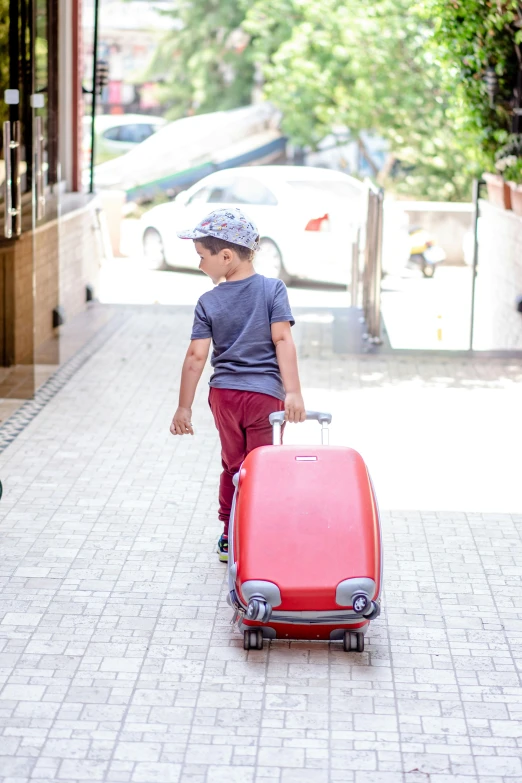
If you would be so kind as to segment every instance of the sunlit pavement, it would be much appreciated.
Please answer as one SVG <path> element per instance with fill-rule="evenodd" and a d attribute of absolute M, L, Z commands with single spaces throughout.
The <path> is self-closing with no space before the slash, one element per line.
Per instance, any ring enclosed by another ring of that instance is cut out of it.
<path fill-rule="evenodd" d="M 390 783 L 506 783 L 522 780 L 520 749 L 520 563 L 522 556 L 518 420 L 522 386 L 522 362 L 430 356 L 346 356 L 332 352 L 332 311 L 298 312 L 295 333 L 306 404 L 334 412 L 331 441 L 357 447 L 367 460 L 383 514 L 384 580 L 383 614 L 370 626 L 363 654 L 343 652 L 340 644 L 276 641 L 260 651 L 244 651 L 242 637 L 230 623 L 225 569 L 214 553 L 218 532 L 216 493 L 220 464 L 218 438 L 207 403 L 208 366 L 193 407 L 195 437 L 173 438 L 167 430 L 177 401 L 180 368 L 192 325 L 191 307 L 118 307 L 111 333 L 29 423 L 21 421 L 20 432 L 0 456 L 4 495 L 0 504 L 0 712 L 0 782 L 5 783 Z M 190 299 L 207 281 L 197 277 L 156 274 L 146 295 L 172 284 L 170 295 Z M 316 422 L 287 428 L 286 442 L 320 441 Z"/>
<path fill-rule="evenodd" d="M 0 507 L 0 708 L 6 728 L 0 739 L 0 783 L 300 783 L 505 783 L 521 779 L 519 675 L 522 616 L 519 610 L 522 504 L 518 429 L 522 383 L 522 360 L 450 357 L 427 351 L 413 355 L 349 355 L 336 352 L 335 334 L 350 294 L 314 286 L 290 287 L 301 378 L 307 408 L 332 411 L 331 443 L 356 447 L 368 463 L 382 513 L 384 553 L 383 614 L 369 629 L 363 654 L 344 653 L 339 644 L 276 641 L 262 651 L 245 651 L 226 601 L 226 570 L 215 555 L 218 525 L 216 495 L 220 463 L 218 438 L 207 403 L 208 365 L 193 406 L 194 438 L 173 438 L 167 429 L 177 402 L 180 368 L 189 339 L 194 303 L 212 284 L 203 274 L 148 270 L 139 255 L 104 264 L 100 299 L 115 304 L 117 324 L 108 338 L 0 455 L 0 471 L 5 490 Z M 384 280 L 383 307 L 392 346 L 412 348 L 467 347 L 470 270 L 448 267 L 428 281 L 413 273 Z M 287 427 L 286 443 L 319 443 L 319 427 L 312 422 Z"/>
<path fill-rule="evenodd" d="M 384 508 L 417 509 L 443 509 L 465 511 L 512 511 L 521 506 L 518 476 L 517 444 L 512 435 L 512 421 L 517 417 L 519 385 L 513 382 L 504 364 L 434 360 L 431 365 L 429 355 L 405 362 L 397 358 L 369 357 L 363 362 L 332 352 L 332 325 L 336 309 L 349 306 L 348 292 L 310 287 L 289 287 L 290 300 L 298 315 L 296 338 L 300 344 L 307 404 L 309 408 L 326 408 L 334 413 L 333 443 L 350 444 L 362 451 L 371 466 Z M 466 348 L 469 337 L 469 317 L 470 269 L 452 267 L 438 270 L 436 278 L 427 280 L 412 272 L 401 278 L 385 278 L 383 295 L 386 324 L 394 348 Z M 102 289 L 104 301 L 125 304 L 160 304 L 192 307 L 200 295 L 211 288 L 212 283 L 199 272 L 149 271 L 141 259 L 116 259 L 105 266 Z M 291 428 L 287 437 L 303 441 L 313 433 Z M 317 312 L 299 313 L 298 308 L 317 308 Z M 189 316 L 183 342 L 189 340 Z M 496 461 L 492 469 L 491 456 L 494 452 Z"/>
<path fill-rule="evenodd" d="M 402 270 L 400 275 L 384 277 L 382 289 L 382 308 L 385 325 L 391 344 L 395 348 L 442 350 L 466 350 L 469 344 L 471 301 L 471 271 L 469 267 L 448 267 L 439 267 L 434 279 L 426 279 L 416 270 Z M 149 270 L 141 253 L 138 221 L 126 221 L 121 250 L 129 256 L 104 262 L 101 276 L 100 301 L 107 303 L 136 304 L 194 305 L 198 298 L 212 287 L 211 281 L 199 272 L 157 271 Z M 348 291 L 306 283 L 291 286 L 289 291 L 292 307 L 345 308 L 351 303 Z"/>
<path fill-rule="evenodd" d="M 451 350 L 465 350 L 469 347 L 472 288 L 472 272 L 470 267 L 458 266 L 440 266 L 432 279 L 426 279 L 416 270 L 405 270 L 400 277 L 385 277 L 382 286 L 382 311 L 387 331 L 393 348 L 410 349 Z"/>

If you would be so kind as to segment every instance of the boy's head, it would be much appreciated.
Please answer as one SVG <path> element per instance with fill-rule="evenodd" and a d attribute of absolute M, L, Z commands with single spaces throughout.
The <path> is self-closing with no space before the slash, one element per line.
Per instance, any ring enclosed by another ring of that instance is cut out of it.
<path fill-rule="evenodd" d="M 256 251 L 259 246 L 259 235 L 255 224 L 240 210 L 235 208 L 217 210 L 211 213 L 199 223 L 194 230 L 188 230 L 177 234 L 181 239 L 193 239 L 196 250 L 200 257 L 200 269 L 216 282 L 221 279 L 240 262 L 252 262 Z"/>

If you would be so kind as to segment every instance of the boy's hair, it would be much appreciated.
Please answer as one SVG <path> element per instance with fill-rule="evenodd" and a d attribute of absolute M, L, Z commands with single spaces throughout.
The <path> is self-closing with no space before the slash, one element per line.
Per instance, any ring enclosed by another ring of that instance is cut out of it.
<path fill-rule="evenodd" d="M 199 243 L 213 255 L 217 255 L 222 250 L 226 248 L 230 249 L 237 253 L 237 254 L 242 261 L 253 261 L 255 255 L 255 251 L 245 246 L 233 243 L 211 236 L 205 236 L 193 241 Z"/>

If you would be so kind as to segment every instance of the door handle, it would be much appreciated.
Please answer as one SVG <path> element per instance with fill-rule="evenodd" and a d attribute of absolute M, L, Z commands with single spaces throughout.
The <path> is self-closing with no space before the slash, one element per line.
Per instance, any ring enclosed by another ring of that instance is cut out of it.
<path fill-rule="evenodd" d="M 4 236 L 9 239 L 14 236 L 21 236 L 21 193 L 20 170 L 21 144 L 21 125 L 19 121 L 12 122 L 12 137 L 11 133 L 11 121 L 6 121 L 3 125 L 3 137 L 5 172 L 4 191 Z M 14 168 L 11 162 L 14 156 Z"/>
<path fill-rule="evenodd" d="M 41 220 L 45 215 L 45 197 L 43 171 L 43 148 L 44 138 L 42 128 L 42 117 L 38 116 L 34 118 L 34 134 L 33 132 L 34 144 L 35 179 L 36 220 Z"/>

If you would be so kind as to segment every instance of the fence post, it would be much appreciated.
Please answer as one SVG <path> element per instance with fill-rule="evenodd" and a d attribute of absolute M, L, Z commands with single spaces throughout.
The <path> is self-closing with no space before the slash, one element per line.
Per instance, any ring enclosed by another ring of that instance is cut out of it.
<path fill-rule="evenodd" d="M 382 267 L 383 221 L 383 214 L 384 192 L 381 188 L 377 188 L 369 182 L 365 237 L 362 304 L 367 330 L 365 337 L 369 342 L 376 344 L 382 343 L 381 336 L 381 289 Z"/>
<path fill-rule="evenodd" d="M 474 216 L 474 241 L 473 254 L 472 277 L 471 305 L 469 351 L 473 351 L 474 328 L 475 306 L 476 282 L 478 262 L 478 231 L 479 209 L 480 188 L 485 182 L 481 179 L 475 179 L 473 182 L 473 192 Z"/>
<path fill-rule="evenodd" d="M 372 338 L 372 342 L 378 344 L 382 343 L 381 334 L 381 292 L 382 270 L 383 219 L 384 192 L 380 188 L 375 198 L 376 210 L 375 251 L 374 270 L 374 278 L 373 283 L 374 287 L 373 306 L 374 313 Z"/>
<path fill-rule="evenodd" d="M 358 227 L 355 240 L 352 244 L 352 254 L 351 277 L 351 296 L 350 298 L 352 307 L 356 308 L 358 303 L 359 273 L 360 236 L 360 229 Z"/>

